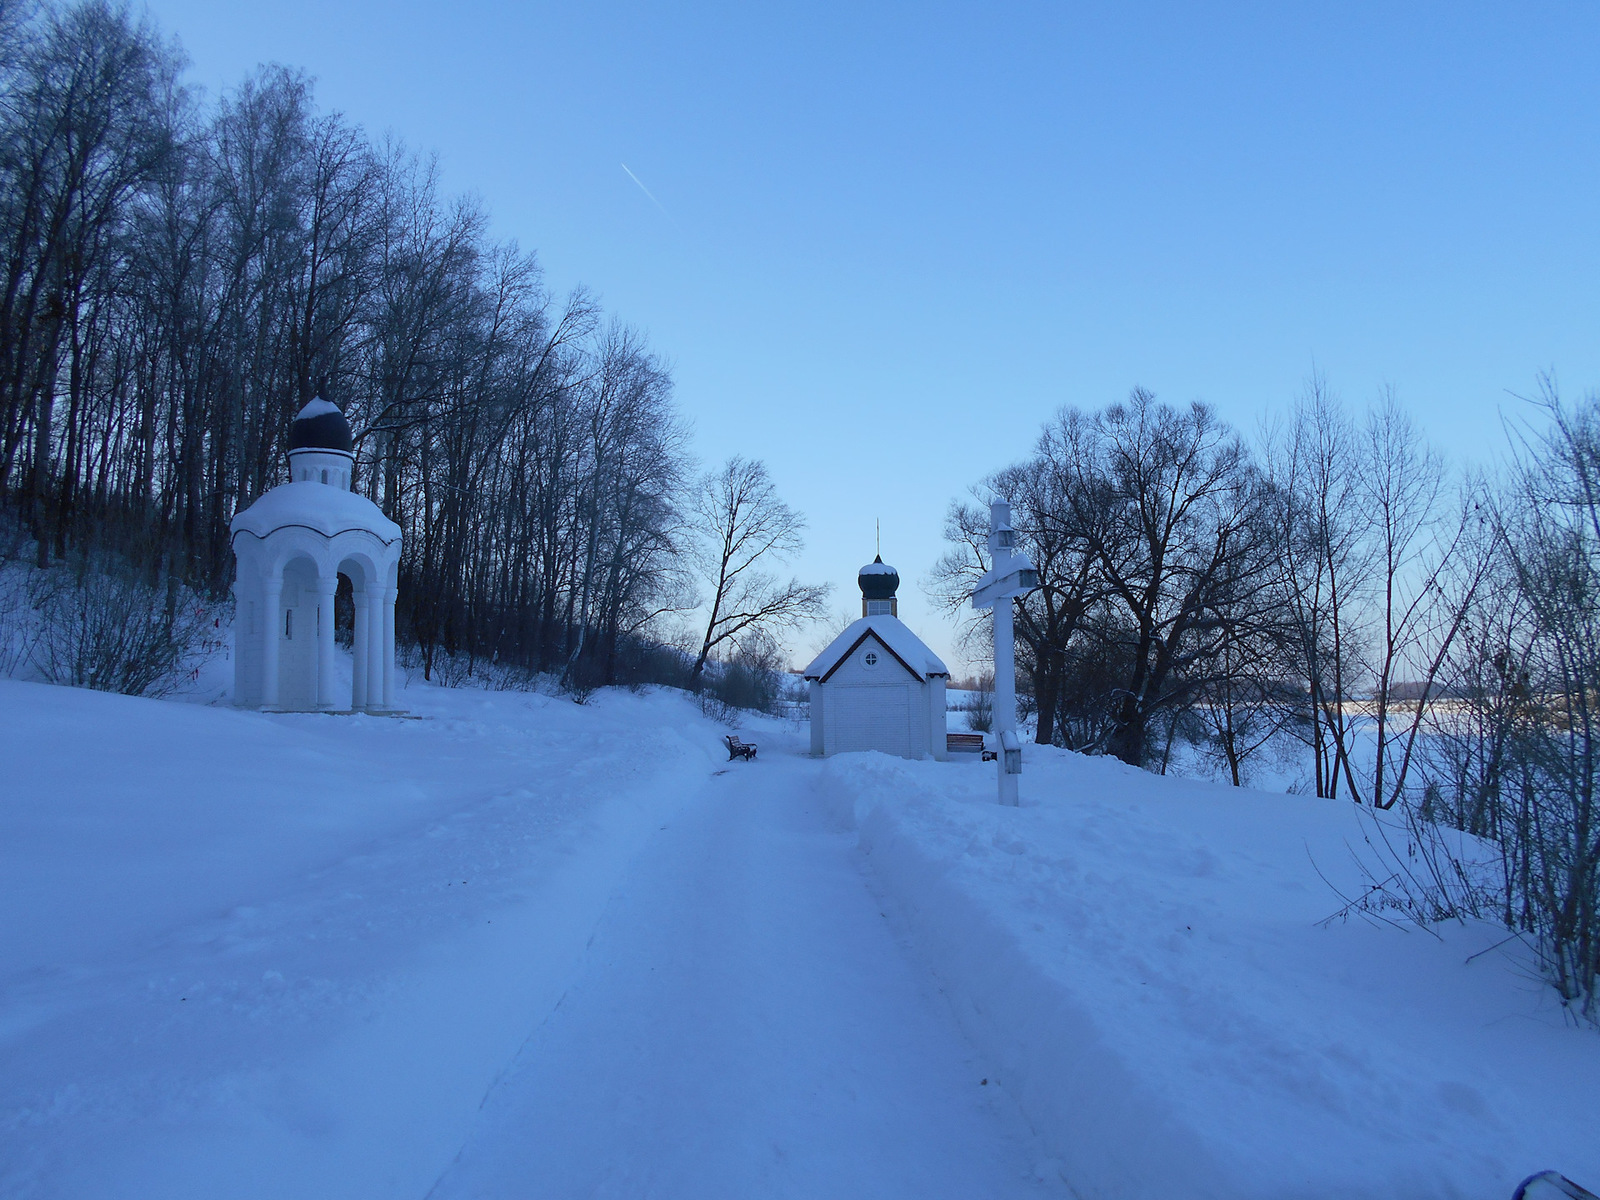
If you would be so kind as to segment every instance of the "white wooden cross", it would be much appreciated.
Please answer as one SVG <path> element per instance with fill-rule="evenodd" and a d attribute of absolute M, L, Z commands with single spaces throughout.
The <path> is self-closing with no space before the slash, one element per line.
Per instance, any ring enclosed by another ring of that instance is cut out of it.
<path fill-rule="evenodd" d="M 973 608 L 993 610 L 994 672 L 993 719 L 1000 805 L 1018 806 L 1017 782 L 1021 772 L 1021 745 L 1016 729 L 1015 665 L 1012 600 L 1039 586 L 1038 572 L 1026 554 L 1016 551 L 1009 502 L 1000 499 L 991 504 L 989 544 L 993 566 L 978 582 L 972 594 Z"/>

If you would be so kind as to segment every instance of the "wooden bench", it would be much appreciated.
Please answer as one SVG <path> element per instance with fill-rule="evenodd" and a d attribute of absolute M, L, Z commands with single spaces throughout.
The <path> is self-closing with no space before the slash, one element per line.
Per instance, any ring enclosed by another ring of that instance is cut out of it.
<path fill-rule="evenodd" d="M 994 761 L 997 756 L 995 751 L 984 749 L 984 735 L 978 733 L 947 733 L 947 752 L 968 753 L 980 753 L 982 762 Z"/>
<path fill-rule="evenodd" d="M 747 761 L 753 760 L 757 753 L 757 746 L 752 743 L 744 743 L 735 734 L 729 734 L 723 740 L 729 752 L 729 762 L 737 758 Z"/>

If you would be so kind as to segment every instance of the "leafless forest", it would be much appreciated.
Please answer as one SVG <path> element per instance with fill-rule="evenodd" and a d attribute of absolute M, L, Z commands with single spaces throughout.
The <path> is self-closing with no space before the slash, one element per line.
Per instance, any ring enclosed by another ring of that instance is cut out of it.
<path fill-rule="evenodd" d="M 433 163 L 318 109 L 307 80 L 289 68 L 269 67 L 213 99 L 186 89 L 178 56 L 155 29 L 101 0 L 42 7 L 0 3 L 0 245 L 5 280 L 0 309 L 0 492 L 41 567 L 63 560 L 126 573 L 146 586 L 223 597 L 231 577 L 230 517 L 281 478 L 287 423 L 317 393 L 342 406 L 357 434 L 357 487 L 404 528 L 401 632 L 431 671 L 438 656 L 484 658 L 603 684 L 650 670 L 652 617 L 693 600 L 681 501 L 691 468 L 667 370 L 641 334 L 603 313 L 585 292 L 552 296 L 531 253 L 492 240 L 479 203 L 441 196 Z"/>
<path fill-rule="evenodd" d="M 1038 739 L 1165 772 L 1177 748 L 1201 754 L 1236 785 L 1287 741 L 1310 760 L 1315 792 L 1396 814 L 1375 836 L 1372 890 L 1353 909 L 1399 908 L 1425 920 L 1464 914 L 1491 916 L 1538 939 L 1561 994 L 1594 1015 L 1600 956 L 1600 814 L 1596 810 L 1596 699 L 1600 694 L 1600 399 L 1565 405 L 1550 381 L 1516 412 L 1500 467 L 1473 475 L 1447 466 L 1391 396 L 1356 415 L 1315 379 L 1289 414 L 1249 444 L 1204 406 L 1170 407 L 1143 391 L 1099 411 L 1064 410 L 1043 428 L 1031 454 L 973 488 L 979 502 L 996 493 L 1012 501 L 1021 539 L 1040 570 L 1041 588 L 1017 603 L 1017 647 Z M 955 503 L 946 522 L 949 546 L 931 586 L 955 613 L 986 564 L 986 513 L 981 503 Z M 1441 830 L 1466 831 L 1494 848 L 1493 864 L 1469 863 Z"/>

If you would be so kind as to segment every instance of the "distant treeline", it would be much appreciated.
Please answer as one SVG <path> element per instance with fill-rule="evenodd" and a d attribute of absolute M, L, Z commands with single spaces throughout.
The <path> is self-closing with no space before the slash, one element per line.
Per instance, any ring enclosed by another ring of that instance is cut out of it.
<path fill-rule="evenodd" d="M 1237 784 L 1280 733 L 1301 739 L 1312 751 L 1316 792 L 1390 807 L 1402 795 L 1420 725 L 1417 702 L 1462 694 L 1452 654 L 1470 639 L 1496 565 L 1497 535 L 1485 483 L 1453 475 L 1392 398 L 1357 420 L 1319 382 L 1253 447 L 1201 404 L 1171 407 L 1142 390 L 1099 411 L 1066 409 L 1044 427 L 1031 454 L 976 489 L 1011 500 L 1021 540 L 1039 568 L 1040 587 L 1017 604 L 1017 639 L 1038 739 L 1164 770 L 1175 742 L 1201 746 Z M 946 532 L 954 547 L 936 570 L 935 587 L 954 610 L 987 562 L 987 512 L 971 503 L 952 506 Z M 1371 716 L 1358 733 L 1350 700 Z"/>
<path fill-rule="evenodd" d="M 318 393 L 342 406 L 357 434 L 356 486 L 404 528 L 400 630 L 429 660 L 440 650 L 612 680 L 633 633 L 683 591 L 677 509 L 688 465 L 669 373 L 637 333 L 605 317 L 584 292 L 552 297 L 531 254 L 492 240 L 477 202 L 440 197 L 434 165 L 392 142 L 375 142 L 338 114 L 318 111 L 304 75 L 272 66 L 209 101 L 183 86 L 180 55 L 150 24 L 103 0 L 27 6 L 0 0 L 0 496 L 33 537 L 40 563 L 109 546 L 142 571 L 220 596 L 231 582 L 230 517 L 284 477 L 286 429 L 296 410 Z"/>

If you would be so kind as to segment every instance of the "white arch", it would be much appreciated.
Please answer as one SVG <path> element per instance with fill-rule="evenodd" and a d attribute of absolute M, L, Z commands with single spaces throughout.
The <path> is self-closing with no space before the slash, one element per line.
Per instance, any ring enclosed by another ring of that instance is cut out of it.
<path fill-rule="evenodd" d="M 401 544 L 400 530 L 366 498 L 310 478 L 277 486 L 233 519 L 232 541 L 236 557 L 235 703 L 243 707 L 283 710 L 338 711 L 347 708 L 343 697 L 335 695 L 334 599 L 342 566 L 357 592 L 356 671 L 349 709 L 370 712 L 394 712 L 394 603 Z"/>

